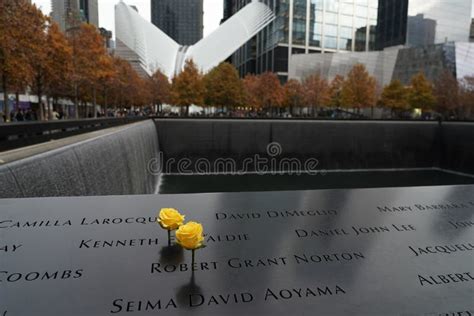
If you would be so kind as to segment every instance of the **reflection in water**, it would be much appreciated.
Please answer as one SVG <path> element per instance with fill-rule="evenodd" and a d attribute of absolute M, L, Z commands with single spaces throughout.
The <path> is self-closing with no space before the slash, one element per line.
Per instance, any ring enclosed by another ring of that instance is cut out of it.
<path fill-rule="evenodd" d="M 464 204 L 469 208 L 424 211 L 429 213 L 432 217 L 431 234 L 442 236 L 444 240 L 452 242 L 455 241 L 463 242 L 468 240 L 459 239 L 464 235 L 468 234 L 469 230 L 463 229 L 457 229 L 451 224 L 470 222 L 474 219 L 474 213 L 471 206 L 467 204 L 466 199 L 472 197 L 472 190 L 468 187 L 461 188 L 457 187 L 451 187 L 446 190 L 446 195 L 438 195 L 439 201 L 450 201 L 456 202 L 453 204 Z M 447 204 L 451 204 L 448 202 L 444 203 Z"/>
<path fill-rule="evenodd" d="M 169 246 L 165 246 L 161 248 L 160 253 L 159 262 L 163 264 L 178 264 L 182 262 L 183 262 L 184 258 L 183 248 L 176 244 L 175 245 Z"/>
<path fill-rule="evenodd" d="M 185 308 L 190 308 L 192 304 L 191 305 L 191 300 L 194 298 L 200 299 L 198 298 L 202 297 L 203 292 L 201 288 L 196 283 L 195 277 L 195 273 L 196 272 L 192 271 L 191 277 L 189 282 L 180 287 L 177 291 L 176 296 L 179 306 L 181 306 Z"/>

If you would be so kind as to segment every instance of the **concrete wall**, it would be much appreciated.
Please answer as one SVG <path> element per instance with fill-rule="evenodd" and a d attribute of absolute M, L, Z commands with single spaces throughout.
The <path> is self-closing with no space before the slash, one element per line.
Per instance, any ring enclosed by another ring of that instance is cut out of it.
<path fill-rule="evenodd" d="M 443 150 L 441 154 L 441 164 L 443 168 L 468 173 L 474 175 L 474 123 L 444 123 L 442 126 L 442 142 Z"/>
<path fill-rule="evenodd" d="M 370 75 L 374 77 L 382 87 L 396 79 L 405 84 L 410 84 L 412 76 L 422 71 L 430 81 L 435 81 L 444 70 L 450 70 L 458 79 L 462 79 L 466 76 L 472 76 L 474 72 L 474 43 L 449 42 L 444 44 L 430 45 L 426 47 L 418 47 L 410 48 L 394 47 L 383 51 L 367 52 L 357 52 L 326 54 L 297 54 L 291 56 L 289 64 L 289 79 L 302 80 L 310 75 L 319 73 L 328 80 L 332 80 L 338 74 L 346 76 L 355 64 L 364 64 Z"/>
<path fill-rule="evenodd" d="M 232 158 L 238 161 L 256 154 L 267 157 L 267 145 L 274 142 L 281 146 L 282 153 L 275 158 L 296 158 L 302 161 L 309 158 L 317 158 L 321 169 L 401 168 L 417 168 L 432 167 L 438 164 L 440 147 L 437 122 L 394 122 L 360 121 L 293 121 L 271 120 L 200 120 L 174 119 L 172 120 L 156 120 L 160 143 L 160 148 L 164 153 L 165 161 L 187 158 L 194 162 L 201 158 L 207 158 L 212 161 L 218 158 Z M 177 172 L 176 168 L 172 168 L 168 172 Z"/>
<path fill-rule="evenodd" d="M 119 195 L 130 194 L 150 194 L 155 192 L 159 176 L 147 172 L 147 162 L 151 159 L 158 156 L 158 140 L 155 125 L 152 120 L 110 129 L 75 137 L 81 140 L 64 145 L 69 139 L 29 147 L 0 155 L 1 160 L 5 163 L 0 165 L 0 198 L 63 196 Z M 54 148 L 46 151 L 42 150 L 49 147 Z"/>
<path fill-rule="evenodd" d="M 159 174 L 149 172 L 147 168 L 150 159 L 161 159 L 160 151 L 164 154 L 164 167 L 170 162 L 186 158 L 191 162 L 190 168 L 193 172 L 193 163 L 202 157 L 212 162 L 219 158 L 233 158 L 240 168 L 243 159 L 256 156 L 274 158 L 278 161 L 282 158 L 295 158 L 302 161 L 312 158 L 319 161 L 317 169 L 427 168 L 436 167 L 474 174 L 474 123 L 466 123 L 408 122 L 366 121 L 318 121 L 270 120 L 157 119 L 91 133 L 0 154 L 0 198 L 40 197 L 49 196 L 75 196 L 152 194 L 156 191 Z M 267 152 L 269 144 L 278 144 L 278 153 L 270 157 Z M 164 172 L 176 172 L 176 164 Z M 253 171 L 254 165 L 250 165 L 248 171 Z"/>

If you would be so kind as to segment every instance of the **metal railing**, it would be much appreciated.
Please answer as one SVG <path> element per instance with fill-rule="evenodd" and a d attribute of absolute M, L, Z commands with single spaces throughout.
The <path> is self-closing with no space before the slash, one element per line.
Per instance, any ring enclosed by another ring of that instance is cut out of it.
<path fill-rule="evenodd" d="M 147 119 L 147 117 L 126 117 L 122 118 L 108 118 L 92 119 L 70 120 L 64 120 L 44 122 L 32 122 L 12 123 L 0 124 L 0 151 L 9 150 L 71 136 L 94 131 L 141 121 Z"/>

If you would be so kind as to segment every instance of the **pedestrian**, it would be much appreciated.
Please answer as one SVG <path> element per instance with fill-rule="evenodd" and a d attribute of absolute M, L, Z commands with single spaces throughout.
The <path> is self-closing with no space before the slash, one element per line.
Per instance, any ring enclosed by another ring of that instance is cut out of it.
<path fill-rule="evenodd" d="M 16 114 L 16 120 L 19 122 L 25 121 L 24 120 L 23 110 L 19 110 Z"/>
<path fill-rule="evenodd" d="M 28 109 L 26 112 L 25 117 L 25 121 L 31 121 L 32 119 L 32 113 L 31 109 Z"/>

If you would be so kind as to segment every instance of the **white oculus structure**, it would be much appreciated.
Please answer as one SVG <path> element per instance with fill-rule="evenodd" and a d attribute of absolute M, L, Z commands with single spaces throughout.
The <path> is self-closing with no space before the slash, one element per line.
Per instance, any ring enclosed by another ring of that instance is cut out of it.
<path fill-rule="evenodd" d="M 275 16 L 272 10 L 267 5 L 254 0 L 243 8 L 224 23 L 215 31 L 192 46 L 181 46 L 153 24 L 147 21 L 135 10 L 123 2 L 118 3 L 115 7 L 116 40 L 117 44 L 116 55 L 130 62 L 139 73 L 150 75 L 159 69 L 170 78 L 178 74 L 182 71 L 186 60 L 192 59 L 202 72 L 206 73 L 233 54 L 238 49 L 274 20 Z"/>

